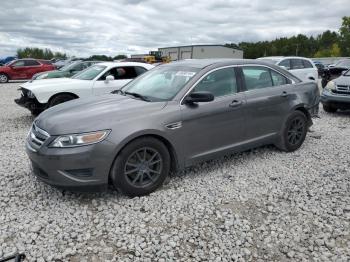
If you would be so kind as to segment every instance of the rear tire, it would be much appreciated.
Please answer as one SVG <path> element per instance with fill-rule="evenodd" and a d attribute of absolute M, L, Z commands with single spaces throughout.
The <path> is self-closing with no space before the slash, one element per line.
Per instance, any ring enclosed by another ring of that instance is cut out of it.
<path fill-rule="evenodd" d="M 308 128 L 307 123 L 307 118 L 304 113 L 303 113 L 299 111 L 294 111 L 287 119 L 287 120 L 282 130 L 281 135 L 280 142 L 278 146 L 278 148 L 282 150 L 287 152 L 291 152 L 296 150 L 300 148 L 304 141 L 307 133 Z"/>
<path fill-rule="evenodd" d="M 129 143 L 118 155 L 113 164 L 110 175 L 114 187 L 126 195 L 133 197 L 136 196 L 140 196 L 149 194 L 154 191 L 162 185 L 170 172 L 171 160 L 169 152 L 166 146 L 159 140 L 152 137 L 146 137 L 137 139 Z"/>
<path fill-rule="evenodd" d="M 48 106 L 49 108 L 54 106 L 71 100 L 76 99 L 76 97 L 72 95 L 68 94 L 62 94 L 58 95 L 52 98 L 50 102 L 49 101 L 49 106 Z"/>
<path fill-rule="evenodd" d="M 331 113 L 335 113 L 337 110 L 338 109 L 330 105 L 323 104 L 323 108 L 325 112 Z"/>
<path fill-rule="evenodd" d="M 9 77 L 5 74 L 1 73 L 0 76 L 0 83 L 7 83 L 9 81 Z"/>

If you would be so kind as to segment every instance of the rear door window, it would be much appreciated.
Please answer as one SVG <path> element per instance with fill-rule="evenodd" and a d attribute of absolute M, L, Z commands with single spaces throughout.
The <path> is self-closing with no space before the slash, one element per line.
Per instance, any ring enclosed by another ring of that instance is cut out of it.
<path fill-rule="evenodd" d="M 270 70 L 272 79 L 273 80 L 273 84 L 274 86 L 278 86 L 285 85 L 290 83 L 290 79 L 289 81 L 287 78 L 273 70 Z"/>
<path fill-rule="evenodd" d="M 25 66 L 38 66 L 41 64 L 35 60 L 25 60 L 24 62 Z"/>
<path fill-rule="evenodd" d="M 303 60 L 299 59 L 291 59 L 291 66 L 293 70 L 298 69 L 304 69 L 304 67 Z"/>
<path fill-rule="evenodd" d="M 313 66 L 310 61 L 306 60 L 302 60 L 304 67 L 305 68 L 313 68 Z"/>
<path fill-rule="evenodd" d="M 283 66 L 288 70 L 292 69 L 291 68 L 290 59 L 286 59 L 282 61 L 277 65 L 282 66 Z"/>
<path fill-rule="evenodd" d="M 256 66 L 251 66 L 247 67 L 242 67 L 242 70 L 245 83 L 246 87 L 248 91 L 251 90 L 260 89 L 264 88 L 271 87 L 274 85 L 270 71 L 268 68 Z"/>

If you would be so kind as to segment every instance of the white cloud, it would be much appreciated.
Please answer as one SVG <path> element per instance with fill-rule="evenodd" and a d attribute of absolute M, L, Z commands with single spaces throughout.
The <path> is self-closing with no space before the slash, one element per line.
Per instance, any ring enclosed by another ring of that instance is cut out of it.
<path fill-rule="evenodd" d="M 141 53 L 160 47 L 178 45 L 213 43 L 223 44 L 229 42 L 267 40 L 301 33 L 309 35 L 319 33 L 326 30 L 337 30 L 341 23 L 341 17 L 348 15 L 347 0 L 312 0 L 308 1 L 294 0 L 272 0 L 268 1 L 258 0 L 214 0 L 204 1 L 182 0 L 174 1 L 152 0 L 121 0 L 117 1 L 103 0 L 96 1 L 90 0 L 77 1 L 63 0 L 34 0 L 30 1 L 22 0 L 15 1 L 3 1 L 0 19 L 0 55 L 15 53 L 17 48 L 26 46 L 47 47 L 57 51 L 64 51 L 71 55 L 84 56 L 95 54 L 101 54 L 114 55 L 122 53 Z"/>

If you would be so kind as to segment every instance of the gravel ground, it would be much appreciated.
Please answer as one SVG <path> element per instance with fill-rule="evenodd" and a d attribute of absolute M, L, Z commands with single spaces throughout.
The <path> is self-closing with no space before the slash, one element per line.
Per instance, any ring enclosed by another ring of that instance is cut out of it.
<path fill-rule="evenodd" d="M 283 153 L 272 147 L 261 148 L 202 164 L 174 175 L 168 184 L 149 196 L 131 199 L 111 190 L 97 194 L 82 194 L 63 192 L 41 183 L 31 174 L 29 163 L 24 150 L 24 140 L 33 119 L 28 111 L 17 106 L 13 101 L 19 94 L 16 83 L 0 85 L 0 118 L 1 122 L 0 137 L 0 257 L 17 251 L 25 253 L 29 261 L 210 261 L 350 261 L 350 255 L 350 113 L 328 114 L 322 111 L 317 119 L 302 148 L 294 153 Z"/>

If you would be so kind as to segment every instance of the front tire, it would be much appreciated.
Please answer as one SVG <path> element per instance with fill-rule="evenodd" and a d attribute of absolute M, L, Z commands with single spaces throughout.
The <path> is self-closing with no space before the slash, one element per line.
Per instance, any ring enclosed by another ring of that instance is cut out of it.
<path fill-rule="evenodd" d="M 338 109 L 330 105 L 323 104 L 323 108 L 325 112 L 331 113 L 335 113 L 337 110 Z"/>
<path fill-rule="evenodd" d="M 9 80 L 8 76 L 5 74 L 1 73 L 0 76 L 0 83 L 7 83 Z"/>
<path fill-rule="evenodd" d="M 49 106 L 47 107 L 52 107 L 59 104 L 75 99 L 77 98 L 72 95 L 68 94 L 61 94 L 59 95 L 58 95 L 52 98 L 50 102 L 49 101 Z"/>
<path fill-rule="evenodd" d="M 287 152 L 291 152 L 296 150 L 300 148 L 304 141 L 306 136 L 308 127 L 307 124 L 307 118 L 304 113 L 303 113 L 299 111 L 294 111 L 288 118 L 283 128 L 280 139 L 281 141 L 278 147 L 282 150 Z"/>
<path fill-rule="evenodd" d="M 152 137 L 146 137 L 137 139 L 128 144 L 119 154 L 114 162 L 111 172 L 111 179 L 114 186 L 116 188 L 125 194 L 132 197 L 146 195 L 154 191 L 161 186 L 169 174 L 171 161 L 169 152 L 165 145 L 160 141 Z"/>

